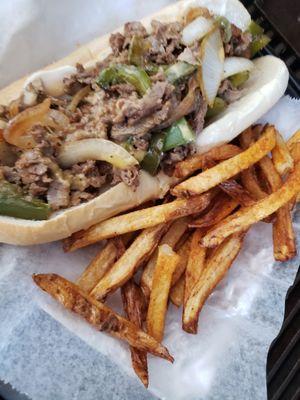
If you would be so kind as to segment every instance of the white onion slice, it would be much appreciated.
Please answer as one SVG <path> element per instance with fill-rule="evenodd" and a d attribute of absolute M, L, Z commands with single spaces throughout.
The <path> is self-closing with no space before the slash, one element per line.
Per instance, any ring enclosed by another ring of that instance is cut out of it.
<path fill-rule="evenodd" d="M 201 64 L 198 75 L 202 92 L 209 106 L 212 106 L 218 91 L 218 89 L 223 78 L 224 60 L 224 50 L 221 35 L 219 29 L 215 29 L 204 38 L 201 44 L 200 50 Z"/>
<path fill-rule="evenodd" d="M 65 168 L 70 167 L 71 165 L 89 160 L 94 160 L 105 161 L 120 169 L 127 168 L 138 164 L 138 161 L 121 146 L 109 140 L 96 138 L 90 138 L 84 139 L 78 141 L 68 142 L 61 146 L 58 158 L 58 163 Z"/>
<path fill-rule="evenodd" d="M 213 28 L 214 24 L 213 19 L 208 19 L 204 17 L 200 16 L 199 16 L 184 28 L 182 32 L 182 40 L 185 45 L 189 45 L 193 44 L 196 40 L 200 40 L 201 39 Z"/>
<path fill-rule="evenodd" d="M 246 58 L 240 57 L 227 57 L 229 58 L 225 58 L 224 65 L 223 79 L 225 79 L 240 72 L 249 71 L 253 68 L 253 62 L 250 60 Z"/>

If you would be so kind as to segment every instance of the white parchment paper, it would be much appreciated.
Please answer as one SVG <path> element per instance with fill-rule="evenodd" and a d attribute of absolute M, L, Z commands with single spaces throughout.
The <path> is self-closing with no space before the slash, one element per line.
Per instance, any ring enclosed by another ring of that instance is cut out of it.
<path fill-rule="evenodd" d="M 198 335 L 188 335 L 181 330 L 181 312 L 171 305 L 168 314 L 165 343 L 176 360 L 173 365 L 149 356 L 150 380 L 150 392 L 146 392 L 136 379 L 131 369 L 127 345 L 96 331 L 72 314 L 65 311 L 45 294 L 41 293 L 32 283 L 31 274 L 41 272 L 56 272 L 72 280 L 78 277 L 97 250 L 97 246 L 71 254 L 63 254 L 60 243 L 23 248 L 1 244 L 0 252 L 0 379 L 9 382 L 18 390 L 27 394 L 34 400 L 150 399 L 154 396 L 165 399 L 248 400 L 266 399 L 265 372 L 267 351 L 271 342 L 278 332 L 283 318 L 284 300 L 287 289 L 293 282 L 299 263 L 299 256 L 289 263 L 281 264 L 273 262 L 271 226 L 260 222 L 247 235 L 243 250 L 225 278 L 210 297 L 200 316 Z M 0 26 L 0 87 L 5 84 L 58 58 L 73 50 L 77 42 L 83 43 L 99 34 L 107 32 L 128 20 L 137 19 L 172 2 L 165 0 L 141 1 L 129 0 L 109 2 L 100 0 L 1 0 L 0 13 L 3 22 Z M 285 97 L 262 119 L 276 124 L 287 138 L 300 126 L 300 102 Z M 298 238 L 300 234 L 300 213 L 295 211 L 295 227 Z M 117 295 L 110 299 L 111 305 L 118 310 L 119 300 Z"/>

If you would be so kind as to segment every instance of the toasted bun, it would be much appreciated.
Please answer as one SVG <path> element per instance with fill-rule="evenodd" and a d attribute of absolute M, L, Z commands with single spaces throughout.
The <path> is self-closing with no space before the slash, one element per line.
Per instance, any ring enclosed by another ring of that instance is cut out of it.
<path fill-rule="evenodd" d="M 29 221 L 10 217 L 0 216 L 0 242 L 19 245 L 29 245 L 49 242 L 62 239 L 81 229 L 85 229 L 94 224 L 119 213 L 134 207 L 148 200 L 163 197 L 171 185 L 173 180 L 163 174 L 153 177 L 141 170 L 139 187 L 135 192 L 123 183 L 116 185 L 89 202 L 55 213 L 47 221 Z M 244 96 L 239 100 L 231 105 L 214 121 L 202 132 L 197 141 L 198 151 L 203 151 L 231 140 L 265 113 L 282 95 L 287 85 L 288 72 L 283 62 L 274 57 L 268 56 L 255 61 L 255 67 L 251 72 L 250 78 L 244 90 Z M 60 68 L 52 73 L 44 75 L 40 73 L 31 77 L 26 77 L 15 82 L 0 91 L 0 104 L 7 104 L 12 100 L 18 97 L 24 88 L 24 85 L 37 76 L 44 78 L 49 84 L 53 85 L 53 75 L 60 79 L 59 75 L 78 63 L 88 66 L 104 58 L 110 53 L 108 34 L 81 47 L 63 59 L 46 67 L 41 71 L 49 71 Z M 187 9 L 195 7 L 207 7 L 212 14 L 224 16 L 242 30 L 246 29 L 250 21 L 250 16 L 242 4 L 237 0 L 188 0 L 177 2 L 155 14 L 141 20 L 147 29 L 150 29 L 152 19 L 157 19 L 163 22 L 170 22 L 176 20 L 181 20 Z M 59 89 L 55 86 L 56 94 Z"/>

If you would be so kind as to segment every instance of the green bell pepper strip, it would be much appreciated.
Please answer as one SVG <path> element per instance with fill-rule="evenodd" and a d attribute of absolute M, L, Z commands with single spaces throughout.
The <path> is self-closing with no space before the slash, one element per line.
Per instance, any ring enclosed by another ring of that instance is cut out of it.
<path fill-rule="evenodd" d="M 163 151 L 168 151 L 179 146 L 187 144 L 195 140 L 195 134 L 185 118 L 181 118 L 181 119 L 172 124 L 172 125 L 166 132 L 165 140 L 164 142 Z"/>
<path fill-rule="evenodd" d="M 181 79 L 186 77 L 190 75 L 196 70 L 197 66 L 192 65 L 185 62 L 176 62 L 178 63 L 174 64 L 165 70 L 165 74 L 168 81 L 173 84 L 175 83 Z"/>
<path fill-rule="evenodd" d="M 149 77 L 145 71 L 141 68 L 131 65 L 126 65 L 121 64 L 109 67 L 101 71 L 97 80 L 97 84 L 103 88 L 106 89 L 112 84 L 124 82 L 128 83 L 134 86 L 139 94 L 143 96 L 151 86 L 151 81 Z"/>
<path fill-rule="evenodd" d="M 151 175 L 155 175 L 159 167 L 161 160 L 163 156 L 163 149 L 165 137 L 165 133 L 156 133 L 158 134 L 153 134 L 150 143 L 149 148 L 145 156 L 140 164 L 142 168 L 143 169 L 150 173 Z"/>
<path fill-rule="evenodd" d="M 260 36 L 264 33 L 264 29 L 258 24 L 254 21 L 252 19 L 248 27 L 247 32 L 249 32 L 252 36 L 254 38 L 258 36 Z"/>
<path fill-rule="evenodd" d="M 21 189 L 16 186 L 5 181 L 0 181 L 0 215 L 8 216 L 30 220 L 45 220 L 49 217 L 51 210 L 48 204 L 36 199 L 29 201 L 25 199 Z"/>
<path fill-rule="evenodd" d="M 205 118 L 211 118 L 216 116 L 222 112 L 226 107 L 226 102 L 222 99 L 218 97 L 216 97 L 214 101 L 214 103 L 212 107 L 208 107 L 207 112 L 205 116 Z"/>
<path fill-rule="evenodd" d="M 145 47 L 143 44 L 143 39 L 140 37 L 136 35 L 135 34 L 132 38 L 129 48 L 128 57 L 129 64 L 137 66 L 143 66 L 144 62 L 144 53 Z"/>
<path fill-rule="evenodd" d="M 271 40 L 267 35 L 263 34 L 264 35 L 259 36 L 251 42 L 250 48 L 251 50 L 251 57 L 255 56 L 258 52 L 264 48 Z"/>
<path fill-rule="evenodd" d="M 232 35 L 232 31 L 231 24 L 228 20 L 228 19 L 222 16 L 218 17 L 216 19 L 217 24 L 221 27 L 224 34 L 223 37 L 224 42 L 228 44 L 231 39 Z"/>
<path fill-rule="evenodd" d="M 243 71 L 229 77 L 229 79 L 234 87 L 237 88 L 238 88 L 243 84 L 249 79 L 249 75 L 250 75 L 249 71 Z"/>

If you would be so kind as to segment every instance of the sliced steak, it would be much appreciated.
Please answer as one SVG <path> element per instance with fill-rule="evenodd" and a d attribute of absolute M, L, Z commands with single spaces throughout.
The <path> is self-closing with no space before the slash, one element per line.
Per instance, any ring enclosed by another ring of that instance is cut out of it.
<path fill-rule="evenodd" d="M 242 91 L 238 89 L 234 88 L 230 80 L 229 79 L 225 79 L 221 84 L 221 85 L 218 91 L 218 96 L 222 98 L 225 102 L 229 104 L 239 99 L 242 95 Z"/>

